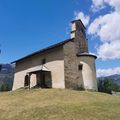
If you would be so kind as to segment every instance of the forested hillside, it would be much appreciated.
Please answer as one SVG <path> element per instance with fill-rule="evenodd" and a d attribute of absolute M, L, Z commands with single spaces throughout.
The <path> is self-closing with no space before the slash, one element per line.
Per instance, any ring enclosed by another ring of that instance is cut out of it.
<path fill-rule="evenodd" d="M 0 64 L 0 90 L 3 91 L 11 90 L 12 89 L 14 74 L 14 66 L 10 64 Z"/>

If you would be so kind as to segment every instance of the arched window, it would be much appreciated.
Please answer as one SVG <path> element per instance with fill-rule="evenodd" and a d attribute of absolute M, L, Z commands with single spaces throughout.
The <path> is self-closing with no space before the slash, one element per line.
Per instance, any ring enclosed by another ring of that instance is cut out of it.
<path fill-rule="evenodd" d="M 24 86 L 29 86 L 30 82 L 29 75 L 26 75 L 25 77 Z"/>

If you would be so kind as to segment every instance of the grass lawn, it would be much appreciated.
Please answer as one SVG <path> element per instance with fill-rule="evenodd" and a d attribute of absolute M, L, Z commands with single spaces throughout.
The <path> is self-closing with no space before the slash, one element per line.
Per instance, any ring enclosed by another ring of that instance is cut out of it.
<path fill-rule="evenodd" d="M 120 96 L 113 96 L 108 94 L 93 92 L 77 91 L 71 90 L 51 89 L 36 89 L 32 90 L 19 90 L 12 92 L 10 92 L 0 93 L 0 120 L 120 120 Z"/>

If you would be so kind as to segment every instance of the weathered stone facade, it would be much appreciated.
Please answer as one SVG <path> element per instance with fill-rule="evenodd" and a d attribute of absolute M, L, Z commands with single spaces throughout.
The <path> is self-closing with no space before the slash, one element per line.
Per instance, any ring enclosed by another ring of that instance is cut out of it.
<path fill-rule="evenodd" d="M 68 43 L 64 45 L 64 65 L 65 69 L 64 67 L 65 72 L 64 70 L 65 74 L 65 87 L 67 88 L 76 89 L 80 89 L 78 88 L 82 87 L 83 83 L 82 74 L 81 76 L 81 71 L 78 70 L 78 63 L 79 65 L 78 59 L 76 55 L 76 47 L 74 41 L 72 42 L 68 42 Z"/>
<path fill-rule="evenodd" d="M 96 73 L 95 62 L 96 56 L 88 54 L 88 45 L 85 34 L 85 28 L 80 19 L 72 22 L 72 26 L 71 39 L 62 42 L 39 51 L 25 57 L 16 61 L 15 60 L 16 66 L 15 75 L 13 87 L 13 90 L 23 87 L 27 84 L 25 81 L 28 76 L 29 80 L 29 87 L 31 88 L 37 86 L 37 87 L 46 88 L 59 88 L 80 89 L 86 89 L 97 90 Z"/>

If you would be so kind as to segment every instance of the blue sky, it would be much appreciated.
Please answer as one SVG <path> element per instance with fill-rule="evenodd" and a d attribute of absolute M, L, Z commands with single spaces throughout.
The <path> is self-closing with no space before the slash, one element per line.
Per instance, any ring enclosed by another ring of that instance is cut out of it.
<path fill-rule="evenodd" d="M 119 47 L 115 47 L 120 45 L 116 44 L 120 42 L 119 30 L 114 22 L 119 20 L 120 10 L 118 6 L 120 1 L 118 0 L 110 0 L 108 4 L 108 0 L 0 0 L 0 41 L 2 52 L 0 56 L 0 63 L 9 63 L 28 54 L 48 46 L 64 40 L 70 38 L 70 22 L 74 19 L 81 18 L 85 24 L 86 19 L 87 21 L 86 25 L 87 31 L 87 36 L 89 40 L 89 51 L 96 54 L 101 58 L 96 60 L 97 71 L 99 75 L 110 74 L 115 73 L 120 73 L 120 56 Z M 115 26 L 117 30 L 114 38 L 111 37 L 109 33 L 113 31 L 108 31 L 109 27 L 106 31 L 105 27 L 110 25 L 108 19 L 113 15 L 114 19 L 111 23 Z M 109 42 L 107 40 L 110 38 Z"/>

